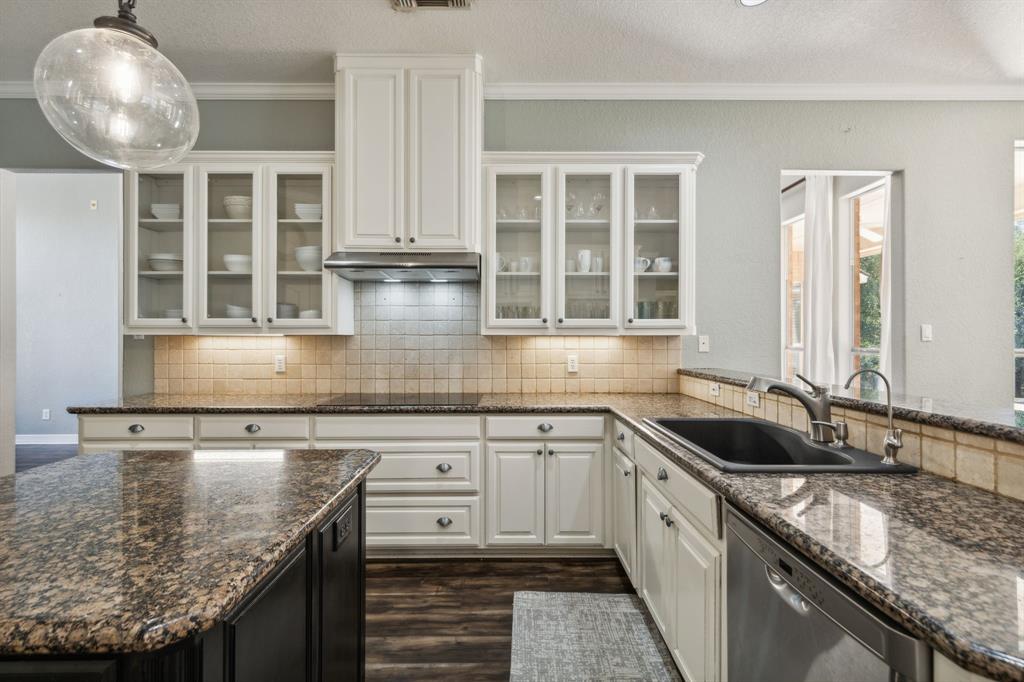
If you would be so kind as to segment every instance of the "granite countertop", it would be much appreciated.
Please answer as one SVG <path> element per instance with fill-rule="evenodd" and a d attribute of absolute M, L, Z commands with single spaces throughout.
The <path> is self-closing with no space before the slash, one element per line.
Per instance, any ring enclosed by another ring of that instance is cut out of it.
<path fill-rule="evenodd" d="M 965 668 L 997 679 L 1024 682 L 1024 618 L 1020 606 L 1024 589 L 1024 503 L 925 473 L 913 475 L 815 474 L 800 476 L 781 474 L 726 474 L 642 426 L 642 419 L 661 416 L 740 416 L 731 410 L 677 394 L 492 394 L 482 396 L 479 406 L 359 407 L 316 407 L 325 396 L 297 397 L 148 397 L 113 406 L 76 410 L 84 413 L 123 412 L 290 412 L 365 413 L 611 412 L 632 427 L 640 437 L 723 496 L 730 503 L 756 519 L 864 599 Z"/>
<path fill-rule="evenodd" d="M 211 627 L 227 613 L 358 486 L 381 456 L 368 451 L 319 450 L 269 451 L 147 451 L 85 455 L 0 478 L 0 655 L 93 654 L 153 651 Z"/>

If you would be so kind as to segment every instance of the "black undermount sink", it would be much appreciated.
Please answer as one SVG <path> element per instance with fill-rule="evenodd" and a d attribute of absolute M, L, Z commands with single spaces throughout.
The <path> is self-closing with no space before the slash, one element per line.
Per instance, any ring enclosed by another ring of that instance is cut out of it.
<path fill-rule="evenodd" d="M 916 467 L 903 464 L 885 465 L 879 456 L 852 447 L 838 448 L 811 442 L 805 434 L 776 424 L 755 419 L 735 418 L 657 418 L 644 420 L 649 427 L 725 472 L 858 473 L 915 473 Z"/>

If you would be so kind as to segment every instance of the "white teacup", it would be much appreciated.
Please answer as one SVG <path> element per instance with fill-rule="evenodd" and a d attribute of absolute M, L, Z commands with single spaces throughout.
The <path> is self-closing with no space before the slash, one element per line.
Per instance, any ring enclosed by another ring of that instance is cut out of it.
<path fill-rule="evenodd" d="M 577 252 L 578 271 L 582 273 L 590 273 L 592 262 L 592 252 L 588 249 L 582 249 Z"/>
<path fill-rule="evenodd" d="M 672 259 L 668 257 L 659 257 L 654 259 L 653 266 L 654 271 L 662 273 L 667 273 L 672 271 Z"/>
<path fill-rule="evenodd" d="M 634 260 L 634 270 L 637 272 L 643 272 L 647 271 L 650 267 L 652 262 L 651 259 L 641 256 L 637 256 Z"/>
<path fill-rule="evenodd" d="M 519 258 L 519 272 L 533 272 L 533 258 L 529 256 L 523 256 Z"/>

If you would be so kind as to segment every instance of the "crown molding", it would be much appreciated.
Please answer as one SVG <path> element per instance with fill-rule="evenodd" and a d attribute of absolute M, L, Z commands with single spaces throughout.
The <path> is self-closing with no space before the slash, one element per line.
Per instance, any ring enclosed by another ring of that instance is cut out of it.
<path fill-rule="evenodd" d="M 874 84 L 867 83 L 837 84 L 694 83 L 634 83 L 593 82 L 589 83 L 485 83 L 484 95 L 487 100 L 759 100 L 826 101 L 858 100 L 875 101 L 891 100 L 938 101 L 1024 101 L 1024 85 L 976 85 Z"/>
<path fill-rule="evenodd" d="M 974 85 L 874 84 L 769 84 L 747 83 L 492 83 L 484 85 L 484 98 L 488 100 L 693 100 L 866 101 L 1024 101 L 1024 85 Z M 192 89 L 198 100 L 334 100 L 335 83 L 192 83 Z M 0 99 L 34 99 L 35 95 L 31 81 L 0 81 Z"/>

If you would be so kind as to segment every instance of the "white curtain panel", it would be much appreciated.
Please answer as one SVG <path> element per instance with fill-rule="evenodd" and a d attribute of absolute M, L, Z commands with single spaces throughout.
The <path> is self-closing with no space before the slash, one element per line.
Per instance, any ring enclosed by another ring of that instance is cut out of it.
<path fill-rule="evenodd" d="M 833 340 L 833 176 L 823 174 L 817 175 L 810 174 L 806 176 L 805 197 L 805 255 L 804 290 L 805 370 L 809 379 L 818 384 L 831 385 L 837 383 L 836 358 Z"/>
<path fill-rule="evenodd" d="M 892 284 L 894 269 L 893 238 L 891 227 L 891 195 L 892 177 L 886 177 L 884 185 L 885 194 L 884 199 L 882 256 L 880 286 L 880 315 L 881 319 L 880 342 L 880 353 L 879 370 L 888 377 L 893 377 L 892 326 Z"/>

